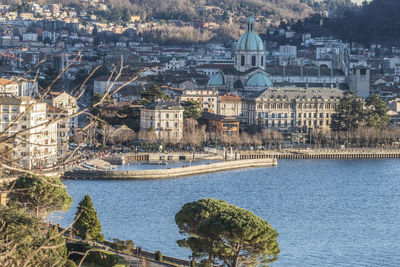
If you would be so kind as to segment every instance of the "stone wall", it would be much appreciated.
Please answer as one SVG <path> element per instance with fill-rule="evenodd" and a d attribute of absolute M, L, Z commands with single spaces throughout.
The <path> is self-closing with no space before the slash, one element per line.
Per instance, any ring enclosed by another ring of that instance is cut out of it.
<path fill-rule="evenodd" d="M 166 169 L 140 170 L 118 171 L 105 171 L 83 170 L 65 172 L 62 178 L 67 179 L 163 179 L 187 176 L 224 171 L 228 171 L 236 169 L 249 168 L 266 167 L 277 166 L 277 160 L 268 158 L 269 159 L 245 160 L 233 161 L 200 165 L 186 167 Z"/>

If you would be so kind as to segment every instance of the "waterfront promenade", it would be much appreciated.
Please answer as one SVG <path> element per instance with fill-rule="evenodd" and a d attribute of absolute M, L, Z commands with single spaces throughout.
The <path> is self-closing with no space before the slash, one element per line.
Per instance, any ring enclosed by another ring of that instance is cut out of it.
<path fill-rule="evenodd" d="M 271 167 L 277 165 L 277 159 L 272 158 L 263 159 L 243 160 L 222 162 L 175 168 L 144 170 L 113 171 L 82 170 L 74 170 L 65 172 L 62 178 L 67 179 L 164 179 L 181 177 L 195 175 L 217 172 L 228 171 L 238 169 L 252 168 Z"/>
<path fill-rule="evenodd" d="M 240 159 L 254 159 L 265 158 L 288 159 L 373 159 L 396 158 L 400 158 L 400 149 L 380 149 L 358 148 L 352 149 L 289 149 L 270 151 L 241 151 L 238 157 Z"/>

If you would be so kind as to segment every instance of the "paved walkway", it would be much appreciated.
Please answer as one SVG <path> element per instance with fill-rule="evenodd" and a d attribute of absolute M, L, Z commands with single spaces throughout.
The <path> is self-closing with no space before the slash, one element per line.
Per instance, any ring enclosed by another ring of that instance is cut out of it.
<path fill-rule="evenodd" d="M 127 266 L 134 267 L 165 267 L 174 266 L 176 265 L 171 265 L 169 264 L 156 262 L 144 259 L 139 259 L 136 257 L 123 254 L 118 254 L 123 257 L 127 260 Z"/>

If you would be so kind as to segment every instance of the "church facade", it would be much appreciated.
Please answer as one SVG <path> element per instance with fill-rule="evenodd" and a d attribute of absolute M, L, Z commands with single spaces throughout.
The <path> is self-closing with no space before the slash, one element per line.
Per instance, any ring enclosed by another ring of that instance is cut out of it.
<path fill-rule="evenodd" d="M 290 132 L 301 130 L 306 131 L 310 129 L 329 129 L 330 127 L 332 114 L 335 113 L 335 109 L 340 100 L 343 96 L 343 91 L 332 86 L 328 87 L 319 86 L 317 87 L 311 87 L 305 84 L 304 86 L 275 86 L 271 81 L 271 77 L 267 72 L 265 63 L 266 55 L 264 45 L 261 39 L 257 34 L 255 30 L 255 22 L 253 18 L 247 19 L 247 30 L 238 41 L 235 49 L 233 66 L 227 66 L 211 77 L 208 83 L 208 89 L 217 89 L 220 93 L 237 94 L 242 98 L 242 106 L 240 119 L 246 126 L 252 126 L 256 125 L 261 127 Z"/>

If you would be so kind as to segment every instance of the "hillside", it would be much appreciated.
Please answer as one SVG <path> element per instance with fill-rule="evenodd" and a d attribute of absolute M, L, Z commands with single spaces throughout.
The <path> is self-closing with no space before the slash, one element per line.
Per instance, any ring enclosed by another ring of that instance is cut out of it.
<path fill-rule="evenodd" d="M 293 26 L 296 31 L 300 32 L 309 32 L 315 35 L 334 35 L 339 38 L 348 41 L 353 41 L 367 45 L 377 43 L 387 46 L 394 46 L 399 45 L 400 41 L 400 0 L 373 0 L 372 2 L 359 8 L 348 9 L 344 13 L 342 17 L 334 19 L 324 19 L 324 24 L 320 28 L 320 17 L 316 16 L 312 16 L 304 22 L 298 22 Z"/>
<path fill-rule="evenodd" d="M 304 19 L 321 7 L 326 2 L 336 2 L 340 4 L 346 2 L 350 2 L 350 0 L 103 0 L 111 9 L 116 14 L 115 18 L 121 18 L 117 16 L 124 13 L 139 14 L 145 19 L 152 17 L 158 19 L 178 19 L 188 21 L 197 19 L 208 20 L 216 20 L 227 19 L 229 15 L 239 16 L 243 15 L 264 16 L 274 15 L 279 18 L 289 21 L 291 20 Z M 34 2 L 47 3 L 55 3 L 78 8 L 85 8 L 89 5 L 90 1 L 69 0 L 37 0 Z M 21 0 L 0 0 L 0 3 L 16 5 L 26 2 Z"/>

